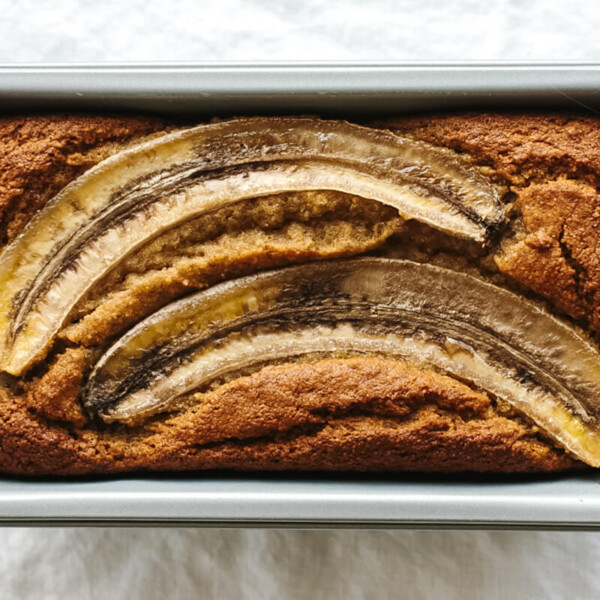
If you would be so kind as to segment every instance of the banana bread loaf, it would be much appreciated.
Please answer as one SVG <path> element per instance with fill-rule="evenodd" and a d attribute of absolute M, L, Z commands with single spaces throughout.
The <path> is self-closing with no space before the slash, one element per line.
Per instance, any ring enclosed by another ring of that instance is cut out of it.
<path fill-rule="evenodd" d="M 479 114 L 407 117 L 360 125 L 314 118 L 244 118 L 181 126 L 158 119 L 66 116 L 7 118 L 0 121 L 0 333 L 0 472 L 68 475 L 148 470 L 236 470 L 545 472 L 599 466 L 600 314 L 600 121 L 580 116 Z"/>

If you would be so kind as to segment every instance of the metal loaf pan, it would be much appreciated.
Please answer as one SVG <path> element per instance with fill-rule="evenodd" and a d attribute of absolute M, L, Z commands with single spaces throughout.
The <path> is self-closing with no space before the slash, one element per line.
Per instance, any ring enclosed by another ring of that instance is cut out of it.
<path fill-rule="evenodd" d="M 600 476 L 592 471 L 585 475 L 548 478 L 479 478 L 391 476 L 354 478 L 296 475 L 244 475 L 194 473 L 177 476 L 124 477 L 108 479 L 53 480 L 0 478 L 0 524 L 119 524 L 123 525 L 168 524 L 245 526 L 346 527 L 396 527 L 525 528 L 600 529 Z M 260 64 L 69 66 L 0 66 L 0 113 L 147 112 L 203 118 L 239 114 L 271 114 L 292 113 L 376 117 L 403 112 L 494 109 L 561 110 L 595 113 L 600 109 L 600 64 L 355 64 Z"/>

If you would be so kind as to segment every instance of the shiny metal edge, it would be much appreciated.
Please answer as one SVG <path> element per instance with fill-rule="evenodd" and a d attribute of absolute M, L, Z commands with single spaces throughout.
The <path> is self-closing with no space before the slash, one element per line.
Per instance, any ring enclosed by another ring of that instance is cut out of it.
<path fill-rule="evenodd" d="M 137 111 L 199 116 L 247 113 L 270 113 L 311 112 L 323 114 L 355 114 L 376 112 L 380 115 L 409 111 L 531 107 L 595 112 L 600 110 L 600 64 L 592 63 L 449 63 L 443 64 L 339 63 L 239 64 L 47 65 L 0 66 L 0 110 L 18 112 L 66 110 L 75 111 Z"/>
<path fill-rule="evenodd" d="M 600 476 L 592 471 L 587 475 L 537 479 L 444 478 L 353 479 L 297 478 L 195 476 L 69 480 L 0 479 L 0 525 L 166 525 L 296 527 L 478 528 L 485 529 L 600 529 Z M 492 63 L 400 64 L 389 63 L 271 64 L 24 65 L 0 67 L 0 111 L 7 113 L 112 111 L 140 111 L 185 116 L 301 112 L 346 115 L 366 113 L 377 116 L 408 111 L 529 108 L 565 110 L 596 114 L 600 109 L 600 63 L 544 63 L 528 64 Z"/>
<path fill-rule="evenodd" d="M 567 528 L 590 529 L 600 528 L 600 477 L 594 474 L 586 476 L 512 481 L 461 481 L 448 477 L 443 480 L 405 479 L 398 481 L 357 480 L 293 479 L 211 477 L 127 478 L 91 481 L 31 481 L 8 479 L 0 480 L 0 524 L 28 523 L 53 524 L 181 524 L 247 526 L 251 525 L 309 527 L 327 526 L 362 527 L 429 527 L 563 529 Z"/>

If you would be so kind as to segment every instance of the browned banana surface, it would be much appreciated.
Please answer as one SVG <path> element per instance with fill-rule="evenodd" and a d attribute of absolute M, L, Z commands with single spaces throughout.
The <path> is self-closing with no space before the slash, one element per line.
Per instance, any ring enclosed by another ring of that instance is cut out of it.
<path fill-rule="evenodd" d="M 484 242 L 504 223 L 504 213 L 495 187 L 458 155 L 391 134 L 342 122 L 292 118 L 268 119 L 241 119 L 176 131 L 108 158 L 64 189 L 34 218 L 20 237 L 0 255 L 0 326 L 4 331 L 0 360 L 5 371 L 16 375 L 44 356 L 53 339 L 78 301 L 126 256 L 162 232 L 186 220 L 240 200 L 288 191 L 335 190 L 373 200 L 395 207 L 403 218 L 417 219 L 452 234 Z"/>
<path fill-rule="evenodd" d="M 600 355 L 593 345 L 568 324 L 517 295 L 470 276 L 425 264 L 389 259 L 358 259 L 318 263 L 271 271 L 220 284 L 165 307 L 137 325 L 113 345 L 97 363 L 83 394 L 83 405 L 107 419 L 133 422 L 159 411 L 169 410 L 181 397 L 221 377 L 270 362 L 288 360 L 302 356 L 359 354 L 391 356 L 449 374 L 512 404 L 582 460 L 600 466 L 600 433 L 596 427 L 600 412 Z"/>

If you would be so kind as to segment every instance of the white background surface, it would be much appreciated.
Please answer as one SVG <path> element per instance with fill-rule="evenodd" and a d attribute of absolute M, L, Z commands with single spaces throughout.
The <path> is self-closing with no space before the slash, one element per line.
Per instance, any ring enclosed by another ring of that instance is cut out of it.
<path fill-rule="evenodd" d="M 5 529 L 0 530 L 0 599 L 173 598 L 283 598 L 406 598 L 485 599 L 504 598 L 600 598 L 600 533 L 532 533 L 357 531 L 292 531 L 163 529 Z M 310 0 L 223 0 L 219 1 L 97 0 L 15 1 L 0 0 L 0 63 L 184 60 L 299 60 L 600 59 L 600 11 L 593 1 L 536 0 L 456 1 L 356 0 L 345 2 Z"/>

